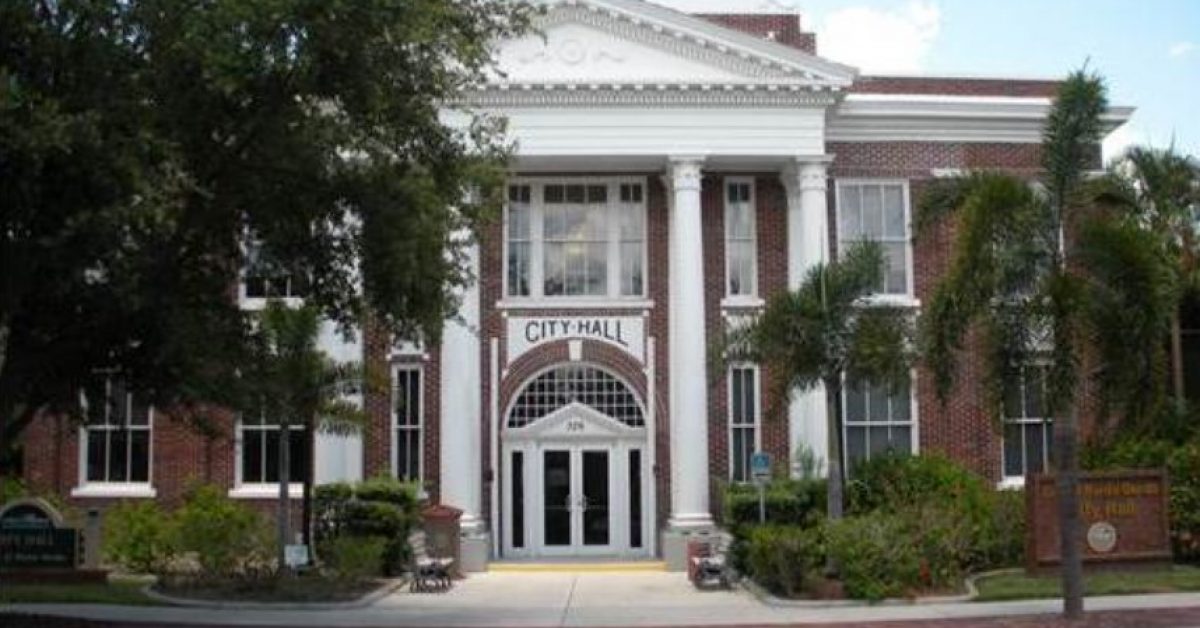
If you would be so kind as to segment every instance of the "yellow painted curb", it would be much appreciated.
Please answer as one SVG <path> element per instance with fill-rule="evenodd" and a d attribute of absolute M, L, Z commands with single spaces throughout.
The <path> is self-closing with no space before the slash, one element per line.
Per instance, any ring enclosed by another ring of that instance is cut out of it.
<path fill-rule="evenodd" d="M 503 562 L 489 563 L 488 572 L 507 572 L 514 573 L 521 572 L 532 573 L 539 572 L 543 573 L 550 572 L 568 573 L 577 572 L 659 572 L 666 571 L 666 563 L 661 561 L 639 561 L 635 562 L 559 563 L 541 563 Z"/>

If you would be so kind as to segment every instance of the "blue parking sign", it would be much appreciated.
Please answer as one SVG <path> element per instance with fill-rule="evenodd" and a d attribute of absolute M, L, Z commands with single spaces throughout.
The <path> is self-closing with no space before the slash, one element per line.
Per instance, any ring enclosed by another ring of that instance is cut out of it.
<path fill-rule="evenodd" d="M 758 480 L 765 480 L 769 479 L 771 472 L 771 461 L 768 453 L 760 451 L 752 454 L 750 467 L 753 479 Z"/>

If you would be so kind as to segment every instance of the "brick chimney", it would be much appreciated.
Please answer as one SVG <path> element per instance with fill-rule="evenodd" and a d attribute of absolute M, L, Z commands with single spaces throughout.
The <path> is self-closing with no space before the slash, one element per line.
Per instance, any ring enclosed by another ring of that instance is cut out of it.
<path fill-rule="evenodd" d="M 816 54 L 816 37 L 814 33 L 805 32 L 801 30 L 799 14 L 777 13 L 775 14 L 695 14 L 695 16 L 722 26 L 795 48 L 811 54 Z"/>

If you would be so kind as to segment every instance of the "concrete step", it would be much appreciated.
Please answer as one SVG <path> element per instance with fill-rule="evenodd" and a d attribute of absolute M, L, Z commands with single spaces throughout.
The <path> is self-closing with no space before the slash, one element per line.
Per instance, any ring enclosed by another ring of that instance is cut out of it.
<path fill-rule="evenodd" d="M 490 562 L 488 566 L 488 572 L 531 573 L 545 573 L 549 572 L 562 573 L 589 572 L 661 572 L 666 571 L 666 562 L 654 560 L 634 561 L 498 561 Z"/>

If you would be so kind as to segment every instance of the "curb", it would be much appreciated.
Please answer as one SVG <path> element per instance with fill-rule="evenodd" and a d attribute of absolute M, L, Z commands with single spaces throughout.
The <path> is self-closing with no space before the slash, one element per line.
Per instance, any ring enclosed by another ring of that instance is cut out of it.
<path fill-rule="evenodd" d="M 154 590 L 153 584 L 148 584 L 141 589 L 143 594 L 154 600 L 170 606 L 227 610 L 344 610 L 364 608 L 371 605 L 394 592 L 406 583 L 407 578 L 388 579 L 383 585 L 355 600 L 344 602 L 314 603 L 310 602 L 249 602 L 214 600 L 202 600 L 172 596 Z"/>
<path fill-rule="evenodd" d="M 834 608 L 860 608 L 884 606 L 917 606 L 935 604 L 967 603 L 973 601 L 979 594 L 976 584 L 977 579 L 1016 571 L 1020 569 L 1000 569 L 967 576 L 964 581 L 965 594 L 929 596 L 913 598 L 888 598 L 874 602 L 848 599 L 836 600 L 808 600 L 780 598 L 771 593 L 747 577 L 742 577 L 738 584 L 765 605 L 780 608 L 806 608 L 811 609 Z"/>

